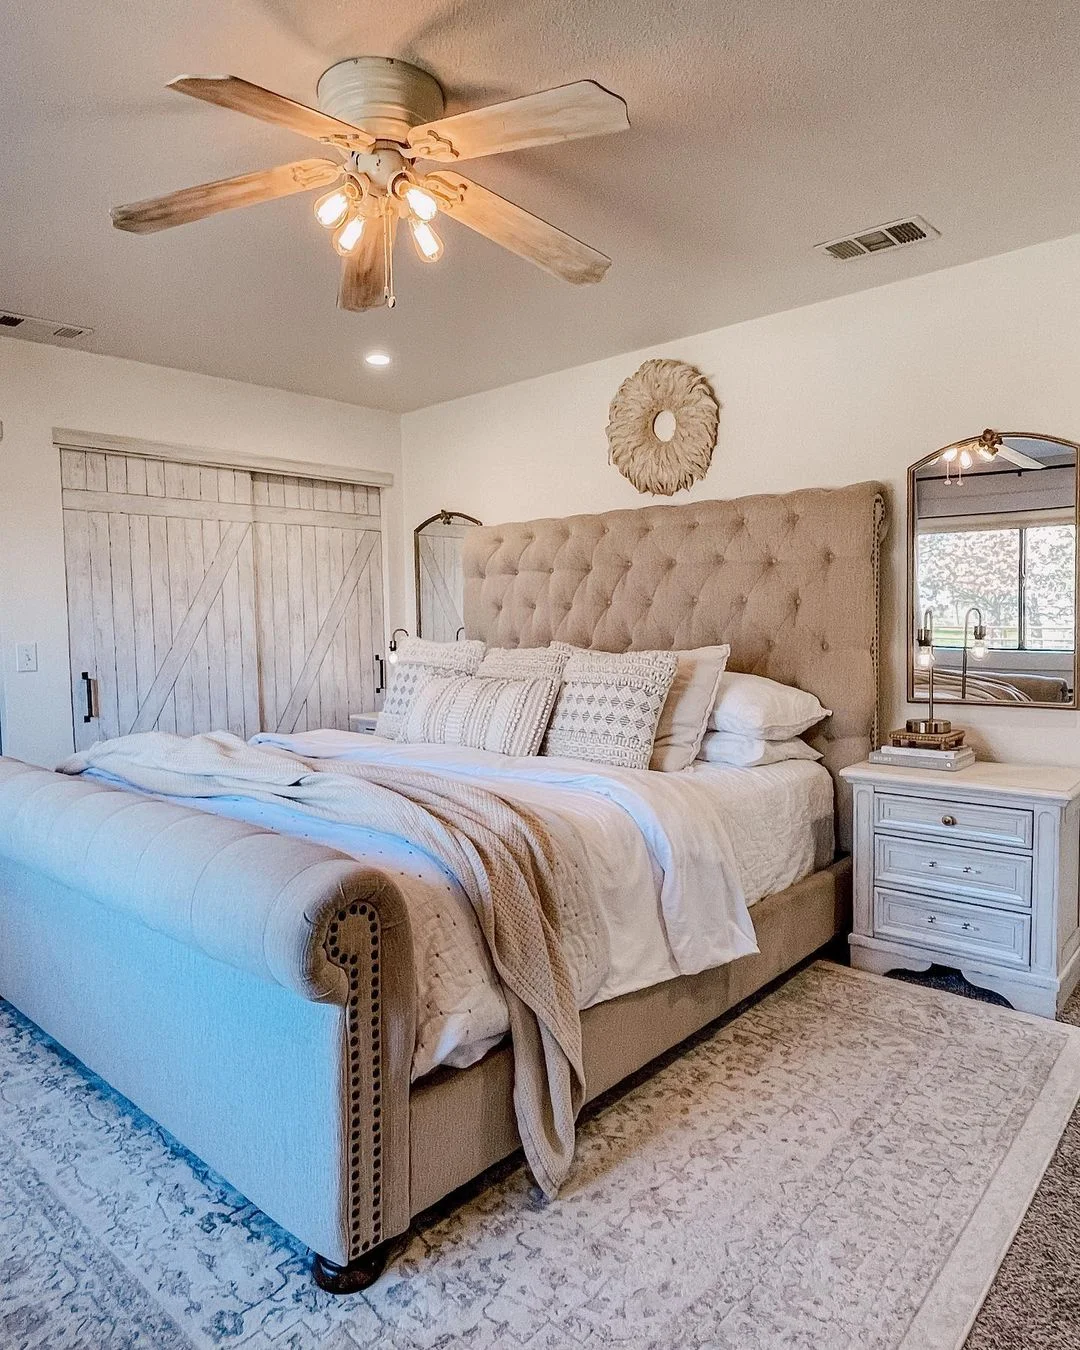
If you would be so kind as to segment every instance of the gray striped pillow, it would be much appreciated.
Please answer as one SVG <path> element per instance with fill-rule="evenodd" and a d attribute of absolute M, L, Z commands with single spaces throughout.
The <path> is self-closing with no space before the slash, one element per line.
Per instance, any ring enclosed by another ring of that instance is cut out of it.
<path fill-rule="evenodd" d="M 488 648 L 476 671 L 478 676 L 515 679 L 560 678 L 571 653 L 570 647 L 553 645 L 548 647 L 524 648 Z"/>
<path fill-rule="evenodd" d="M 409 743 L 459 745 L 514 756 L 537 755 L 559 691 L 559 680 L 551 678 L 527 679 L 436 675 L 431 677 L 416 694 L 406 716 L 400 739 Z"/>

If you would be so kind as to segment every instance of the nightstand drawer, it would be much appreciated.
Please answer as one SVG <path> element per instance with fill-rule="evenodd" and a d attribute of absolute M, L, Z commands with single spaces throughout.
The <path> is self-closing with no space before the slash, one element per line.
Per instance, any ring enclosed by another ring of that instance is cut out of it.
<path fill-rule="evenodd" d="M 1029 855 L 1001 853 L 922 839 L 906 839 L 884 834 L 874 836 L 874 883 L 935 890 L 950 896 L 980 900 L 1015 908 L 1030 908 L 1032 859 Z"/>
<path fill-rule="evenodd" d="M 950 800 L 945 797 L 919 797 L 877 792 L 874 797 L 875 828 L 926 836 L 943 837 L 1031 849 L 1033 837 L 1033 811 L 1024 809 Z"/>
<path fill-rule="evenodd" d="M 923 899 L 876 889 L 874 899 L 874 930 L 876 936 L 917 943 L 925 949 L 990 959 L 998 963 L 1021 967 L 1029 966 L 1030 938 L 1030 918 L 1025 914 L 990 909 L 969 904 L 958 904 L 942 899 Z"/>

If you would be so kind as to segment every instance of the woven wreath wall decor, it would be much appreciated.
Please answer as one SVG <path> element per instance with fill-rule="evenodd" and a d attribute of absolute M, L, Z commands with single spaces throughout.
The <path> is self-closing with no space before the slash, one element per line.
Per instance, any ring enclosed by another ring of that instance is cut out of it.
<path fill-rule="evenodd" d="M 707 380 L 698 370 L 686 363 L 668 359 L 650 359 L 621 384 L 610 406 L 607 430 L 611 462 L 640 492 L 669 496 L 703 478 L 708 471 L 717 435 L 719 405 Z M 667 422 L 675 421 L 670 438 L 657 435 L 656 423 L 661 414 L 668 414 Z"/>

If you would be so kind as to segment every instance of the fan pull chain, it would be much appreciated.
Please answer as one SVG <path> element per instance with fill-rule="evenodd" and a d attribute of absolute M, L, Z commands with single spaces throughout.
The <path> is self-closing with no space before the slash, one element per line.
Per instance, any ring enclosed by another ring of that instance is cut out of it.
<path fill-rule="evenodd" d="M 392 309 L 396 303 L 396 297 L 394 293 L 393 254 L 393 229 L 390 210 L 386 209 L 383 213 L 384 253 L 384 294 L 386 306 Z"/>

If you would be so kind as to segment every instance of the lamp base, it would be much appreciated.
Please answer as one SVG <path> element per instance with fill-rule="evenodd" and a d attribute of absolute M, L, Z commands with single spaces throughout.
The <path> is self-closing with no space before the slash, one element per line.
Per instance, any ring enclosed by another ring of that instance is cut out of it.
<path fill-rule="evenodd" d="M 894 747 L 942 751 L 958 749 L 963 744 L 965 733 L 963 728 L 953 728 L 952 723 L 946 719 L 928 718 L 924 719 L 916 718 L 907 720 L 904 728 L 891 731 L 887 742 Z"/>
<path fill-rule="evenodd" d="M 948 735 L 952 730 L 951 720 L 932 718 L 927 719 L 913 718 L 906 721 L 905 728 L 907 732 L 920 735 Z"/>

